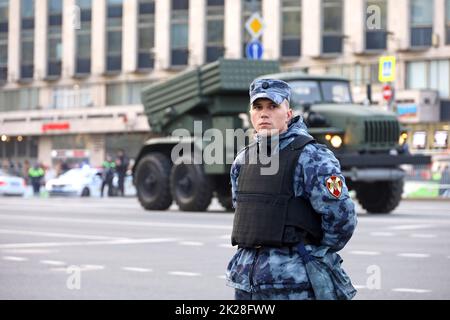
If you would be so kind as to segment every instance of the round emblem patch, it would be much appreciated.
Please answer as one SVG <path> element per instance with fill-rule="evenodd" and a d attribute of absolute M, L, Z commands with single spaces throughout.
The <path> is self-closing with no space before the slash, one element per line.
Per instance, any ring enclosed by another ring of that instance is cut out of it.
<path fill-rule="evenodd" d="M 342 192 L 342 190 L 343 184 L 341 179 L 337 176 L 333 176 L 335 175 L 332 176 L 326 180 L 326 186 L 330 194 L 336 198 L 339 198 Z"/>

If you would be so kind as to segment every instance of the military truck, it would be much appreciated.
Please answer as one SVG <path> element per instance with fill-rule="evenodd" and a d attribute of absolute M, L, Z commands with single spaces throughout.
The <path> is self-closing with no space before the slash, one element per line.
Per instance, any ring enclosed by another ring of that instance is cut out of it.
<path fill-rule="evenodd" d="M 280 65 L 277 61 L 220 60 L 177 75 L 165 81 L 145 87 L 142 92 L 142 100 L 151 130 L 156 136 L 145 143 L 137 157 L 132 171 L 139 201 L 144 208 L 150 210 L 164 210 L 170 207 L 174 200 L 182 211 L 206 211 L 214 195 L 227 210 L 232 210 L 229 176 L 232 160 L 243 145 L 227 140 L 222 143 L 221 161 L 210 163 L 192 161 L 198 154 L 203 155 L 208 144 L 212 139 L 203 135 L 213 128 L 227 135 L 226 130 L 250 129 L 248 118 L 249 105 L 248 86 L 257 77 L 281 79 L 289 83 L 292 89 L 291 105 L 295 113 L 302 115 L 309 131 L 319 143 L 326 144 L 338 158 L 349 189 L 356 191 L 356 196 L 362 207 L 370 213 L 390 213 L 399 203 L 402 197 L 404 172 L 398 167 L 403 164 L 430 164 L 430 157 L 409 154 L 401 140 L 405 140 L 405 135 L 394 113 L 383 111 L 376 107 L 353 104 L 349 80 L 338 77 L 309 75 L 301 72 L 280 73 Z M 183 137 L 172 134 L 181 127 L 186 133 Z"/>

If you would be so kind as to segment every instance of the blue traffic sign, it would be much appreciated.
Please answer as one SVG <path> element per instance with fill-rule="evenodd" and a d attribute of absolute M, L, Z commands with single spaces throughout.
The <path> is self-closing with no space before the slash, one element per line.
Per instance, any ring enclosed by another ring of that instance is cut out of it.
<path fill-rule="evenodd" d="M 264 52 L 262 44 L 258 41 L 253 41 L 249 43 L 248 43 L 246 47 L 246 56 L 248 59 L 257 60 L 261 60 Z"/>

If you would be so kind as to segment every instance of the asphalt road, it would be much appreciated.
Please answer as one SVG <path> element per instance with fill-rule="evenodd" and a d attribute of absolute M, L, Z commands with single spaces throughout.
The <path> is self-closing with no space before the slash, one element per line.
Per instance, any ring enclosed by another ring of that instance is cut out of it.
<path fill-rule="evenodd" d="M 174 205 L 170 211 L 150 213 L 142 210 L 135 199 L 66 199 L 0 198 L 0 299 L 180 299 L 185 300 L 210 299 L 233 299 L 233 289 L 225 285 L 224 275 L 227 264 L 235 249 L 229 245 L 233 214 L 224 212 L 215 201 L 206 213 L 180 213 Z M 450 299 L 450 201 L 404 201 L 392 215 L 368 215 L 358 206 L 358 226 L 354 236 L 341 254 L 344 260 L 343 266 L 358 289 L 357 299 Z"/>

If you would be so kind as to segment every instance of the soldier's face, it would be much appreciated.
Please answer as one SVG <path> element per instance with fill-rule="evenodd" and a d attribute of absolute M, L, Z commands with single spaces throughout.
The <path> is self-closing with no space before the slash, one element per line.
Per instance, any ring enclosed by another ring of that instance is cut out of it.
<path fill-rule="evenodd" d="M 285 105 L 278 105 L 274 102 L 269 99 L 262 98 L 256 100 L 252 105 L 250 111 L 251 121 L 253 126 L 258 133 L 264 135 L 271 135 L 280 134 L 286 131 L 288 127 L 288 123 L 292 116 L 292 110 Z"/>

